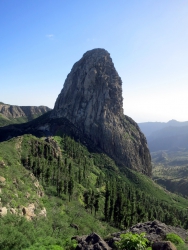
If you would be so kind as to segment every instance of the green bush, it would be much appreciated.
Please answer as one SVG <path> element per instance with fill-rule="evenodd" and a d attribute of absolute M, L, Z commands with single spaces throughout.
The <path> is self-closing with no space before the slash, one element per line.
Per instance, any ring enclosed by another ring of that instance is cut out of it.
<path fill-rule="evenodd" d="M 43 246 L 36 245 L 32 246 L 24 250 L 64 250 L 61 246 L 55 245 Z"/>
<path fill-rule="evenodd" d="M 185 244 L 181 244 L 177 246 L 177 250 L 188 250 L 188 246 L 185 245 Z"/>
<path fill-rule="evenodd" d="M 145 238 L 145 233 L 138 234 L 134 234 L 130 232 L 128 233 L 120 235 L 121 239 L 119 242 L 116 242 L 116 247 L 117 245 L 118 249 L 122 249 L 137 250 L 146 250 L 149 241 Z"/>
<path fill-rule="evenodd" d="M 64 249 L 61 245 L 60 247 L 61 242 L 59 242 L 59 240 L 49 236 L 45 237 L 47 238 L 38 238 L 37 242 L 25 249 L 23 250 L 64 250 Z"/>
<path fill-rule="evenodd" d="M 166 240 L 170 241 L 176 245 L 177 246 L 181 244 L 181 245 L 184 244 L 185 244 L 181 237 L 176 234 L 172 233 L 168 233 L 166 236 Z"/>

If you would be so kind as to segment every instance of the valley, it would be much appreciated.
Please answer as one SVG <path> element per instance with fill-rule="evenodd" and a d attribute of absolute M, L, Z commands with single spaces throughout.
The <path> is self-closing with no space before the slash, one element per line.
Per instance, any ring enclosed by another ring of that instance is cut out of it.
<path fill-rule="evenodd" d="M 174 120 L 165 123 L 146 123 L 140 124 L 141 129 L 145 132 L 150 150 L 152 159 L 153 169 L 152 173 L 153 175 L 153 180 L 171 192 L 177 193 L 186 197 L 188 196 L 188 148 L 187 141 L 188 131 L 187 122 L 178 122 Z"/>

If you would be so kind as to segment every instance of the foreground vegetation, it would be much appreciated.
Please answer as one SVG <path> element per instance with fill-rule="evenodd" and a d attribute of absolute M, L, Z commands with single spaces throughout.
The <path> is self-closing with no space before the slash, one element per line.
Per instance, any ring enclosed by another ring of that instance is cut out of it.
<path fill-rule="evenodd" d="M 81 235 L 90 233 L 94 231 L 102 236 L 106 236 L 111 232 L 127 228 L 138 222 L 142 222 L 157 219 L 167 224 L 184 227 L 188 230 L 188 200 L 174 194 L 169 193 L 159 186 L 149 178 L 144 175 L 125 168 L 120 170 L 108 156 L 94 150 L 90 150 L 84 145 L 70 137 L 61 134 L 51 138 L 37 138 L 31 135 L 25 135 L 0 143 L 0 162 L 1 176 L 7 180 L 4 184 L 0 182 L 1 194 L 0 192 L 2 206 L 7 207 L 9 212 L 12 207 L 17 212 L 0 218 L 0 226 L 1 230 L 0 239 L 0 249 L 50 249 L 69 249 L 73 247 L 75 243 L 70 240 L 73 235 L 77 234 Z M 35 216 L 33 216 L 31 221 L 27 221 L 23 216 L 20 216 L 23 206 L 26 207 L 32 203 L 35 205 Z M 40 216 L 40 212 L 44 207 L 47 211 L 47 216 Z M 41 185 L 36 184 L 38 179 Z"/>
<path fill-rule="evenodd" d="M 122 249 L 137 250 L 152 250 L 151 246 L 152 244 L 153 243 L 149 242 L 145 236 L 145 233 L 138 234 L 129 232 L 125 234 L 121 234 L 121 239 L 120 241 L 115 243 L 115 247 L 116 245 L 117 249 L 124 250 Z M 188 247 L 185 243 L 182 238 L 177 235 L 173 233 L 168 233 L 165 238 L 166 241 L 170 241 L 172 243 L 176 246 L 177 250 L 187 250 L 188 248 Z"/>

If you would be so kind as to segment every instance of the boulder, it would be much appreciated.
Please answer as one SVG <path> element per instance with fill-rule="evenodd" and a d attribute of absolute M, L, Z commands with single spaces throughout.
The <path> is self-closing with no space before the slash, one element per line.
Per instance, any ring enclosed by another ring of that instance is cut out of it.
<path fill-rule="evenodd" d="M 34 213 L 35 209 L 35 205 L 32 203 L 27 206 L 29 207 L 23 207 L 22 210 L 23 215 L 25 216 L 27 220 L 32 220 L 32 218 L 36 216 Z"/>
<path fill-rule="evenodd" d="M 0 216 L 4 216 L 7 215 L 7 208 L 5 207 L 1 207 L 0 210 Z"/>
<path fill-rule="evenodd" d="M 0 160 L 0 166 L 1 168 L 5 167 L 5 164 L 3 160 Z"/>
<path fill-rule="evenodd" d="M 71 239 L 76 239 L 78 242 L 78 246 L 77 244 L 76 250 L 110 250 L 113 248 L 110 248 L 108 244 L 97 234 L 93 232 L 93 233 L 89 234 L 91 235 L 80 237 L 74 237 Z"/>
<path fill-rule="evenodd" d="M 177 250 L 177 249 L 174 244 L 169 241 L 164 241 L 160 242 L 154 242 L 152 245 L 152 250 Z"/>
<path fill-rule="evenodd" d="M 47 213 L 45 206 L 40 212 L 39 215 L 40 216 L 46 217 Z"/>
<path fill-rule="evenodd" d="M 4 177 L 0 176 L 0 183 L 4 184 L 6 180 Z"/>
<path fill-rule="evenodd" d="M 16 209 L 12 208 L 10 208 L 10 213 L 13 214 L 17 214 L 17 213 Z"/>

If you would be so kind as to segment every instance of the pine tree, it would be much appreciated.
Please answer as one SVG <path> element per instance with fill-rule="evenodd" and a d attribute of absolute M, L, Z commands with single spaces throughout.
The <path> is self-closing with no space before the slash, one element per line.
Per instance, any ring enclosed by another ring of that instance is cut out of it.
<path fill-rule="evenodd" d="M 74 186 L 74 182 L 72 177 L 70 177 L 70 179 L 68 183 L 68 188 L 69 200 L 70 202 L 73 192 Z"/>
<path fill-rule="evenodd" d="M 106 184 L 105 200 L 104 213 L 106 222 L 107 221 L 109 221 L 109 207 L 110 203 L 109 205 L 110 201 L 110 190 L 108 182 Z"/>

